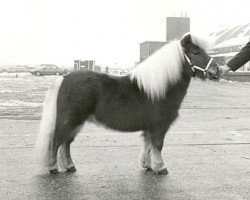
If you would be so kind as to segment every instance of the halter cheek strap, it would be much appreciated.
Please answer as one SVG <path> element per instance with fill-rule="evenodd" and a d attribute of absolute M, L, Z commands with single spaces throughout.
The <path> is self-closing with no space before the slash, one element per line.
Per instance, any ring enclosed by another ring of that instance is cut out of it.
<path fill-rule="evenodd" d="M 198 66 L 192 64 L 192 63 L 188 56 L 186 54 L 184 55 L 191 68 L 194 73 L 195 71 L 195 69 L 202 71 L 204 74 L 205 77 L 207 73 L 207 71 L 209 68 L 213 60 L 212 56 L 207 64 L 206 68 L 204 69 Z"/>
<path fill-rule="evenodd" d="M 184 55 L 191 68 L 194 73 L 195 71 L 194 66 L 189 58 L 185 53 Z"/>

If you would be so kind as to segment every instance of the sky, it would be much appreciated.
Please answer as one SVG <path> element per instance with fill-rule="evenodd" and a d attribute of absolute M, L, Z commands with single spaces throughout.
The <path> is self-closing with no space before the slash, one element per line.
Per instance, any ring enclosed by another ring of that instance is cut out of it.
<path fill-rule="evenodd" d="M 187 16 L 191 18 L 191 32 L 207 34 L 226 26 L 232 26 L 240 24 L 250 23 L 250 0 L 211 0 L 207 1 L 197 0 L 7 0 L 9 1 L 0 0 L 0 65 L 15 65 L 19 64 L 32 66 L 45 63 L 51 63 L 61 66 L 72 67 L 74 59 L 87 60 L 95 60 L 96 64 L 114 66 L 125 68 L 135 65 L 133 64 L 139 60 L 139 43 L 149 40 L 160 41 L 164 41 L 166 32 L 165 27 L 167 16 L 181 16 L 181 13 L 187 12 Z"/>

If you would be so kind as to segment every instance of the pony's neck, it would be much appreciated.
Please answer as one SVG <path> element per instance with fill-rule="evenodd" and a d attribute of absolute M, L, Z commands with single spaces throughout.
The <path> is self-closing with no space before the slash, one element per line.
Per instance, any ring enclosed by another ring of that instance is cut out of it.
<path fill-rule="evenodd" d="M 166 94 L 166 99 L 167 101 L 170 97 L 173 103 L 174 102 L 178 105 L 180 106 L 187 92 L 187 90 L 190 84 L 191 78 L 191 77 L 187 75 L 187 74 L 183 72 L 182 75 L 182 77 L 179 82 L 178 82 L 174 85 L 168 91 Z"/>
<path fill-rule="evenodd" d="M 178 88 L 183 91 L 186 91 L 188 88 L 190 84 L 191 78 L 190 76 L 184 73 L 182 73 L 182 77 L 180 81 L 173 87 L 173 89 Z"/>

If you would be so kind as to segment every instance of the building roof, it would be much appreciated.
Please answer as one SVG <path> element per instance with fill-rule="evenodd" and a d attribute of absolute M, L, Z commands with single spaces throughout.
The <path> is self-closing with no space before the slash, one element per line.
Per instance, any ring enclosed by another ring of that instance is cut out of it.
<path fill-rule="evenodd" d="M 145 42 L 141 42 L 140 45 L 142 44 L 149 43 L 169 43 L 165 41 L 143 41 Z"/>
<path fill-rule="evenodd" d="M 250 39 L 250 23 L 246 24 L 223 29 L 212 33 L 209 35 L 215 38 L 215 44 L 214 49 L 218 48 L 222 48 L 226 47 L 243 45 L 247 43 Z"/>

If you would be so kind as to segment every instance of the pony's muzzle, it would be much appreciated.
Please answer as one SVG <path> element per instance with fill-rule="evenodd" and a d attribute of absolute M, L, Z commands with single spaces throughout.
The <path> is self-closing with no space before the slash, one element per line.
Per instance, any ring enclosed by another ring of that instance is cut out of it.
<path fill-rule="evenodd" d="M 211 80 L 218 80 L 221 76 L 222 71 L 216 62 L 216 61 L 213 60 L 210 67 L 208 68 L 207 73 L 207 77 Z"/>

